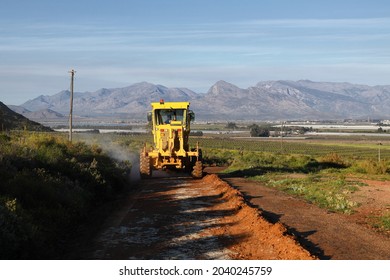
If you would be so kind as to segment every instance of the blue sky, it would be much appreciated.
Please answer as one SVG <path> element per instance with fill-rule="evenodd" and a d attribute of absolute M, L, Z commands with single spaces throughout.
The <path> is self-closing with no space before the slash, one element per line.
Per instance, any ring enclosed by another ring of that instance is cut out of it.
<path fill-rule="evenodd" d="M 363 1 L 355 0 L 300 1 L 264 0 L 164 0 L 112 0 L 108 1 L 92 0 L 63 1 L 41 0 L 0 0 L 0 102 L 17 105 L 40 95 L 51 95 L 70 87 L 68 70 L 76 69 L 75 91 L 94 91 L 103 87 L 109 88 L 125 86 L 144 81 L 171 87 L 186 87 L 197 92 L 206 92 L 210 86 L 220 79 L 246 88 L 264 80 L 291 80 L 308 79 L 316 81 L 348 82 L 371 85 L 390 84 L 390 1 L 380 0 Z"/>

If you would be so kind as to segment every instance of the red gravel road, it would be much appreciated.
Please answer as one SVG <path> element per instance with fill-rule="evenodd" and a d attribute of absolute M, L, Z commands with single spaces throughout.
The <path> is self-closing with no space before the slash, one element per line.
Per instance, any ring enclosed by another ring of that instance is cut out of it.
<path fill-rule="evenodd" d="M 160 177 L 139 181 L 138 187 L 126 198 L 120 211 L 116 213 L 103 225 L 100 233 L 92 240 L 79 248 L 77 258 L 92 259 L 220 259 L 310 259 L 314 258 L 309 252 L 301 247 L 293 237 L 287 234 L 284 226 L 279 223 L 270 223 L 263 218 L 260 211 L 247 205 L 241 193 L 231 187 L 216 175 L 208 175 L 200 180 L 176 175 L 172 177 Z"/>
<path fill-rule="evenodd" d="M 120 210 L 113 214 L 101 227 L 100 233 L 79 247 L 70 258 L 95 259 L 311 259 L 343 259 L 347 260 L 390 259 L 390 237 L 384 233 L 379 233 L 370 226 L 368 221 L 372 213 L 385 210 L 389 206 L 390 188 L 387 182 L 365 182 L 369 184 L 354 195 L 361 205 L 353 215 L 333 213 L 302 200 L 244 178 L 221 175 L 223 180 L 214 174 L 208 175 L 201 180 L 197 180 L 178 174 L 157 173 L 152 179 L 139 181 L 130 194 L 120 202 Z M 208 173 L 217 172 L 217 168 L 208 168 Z"/>

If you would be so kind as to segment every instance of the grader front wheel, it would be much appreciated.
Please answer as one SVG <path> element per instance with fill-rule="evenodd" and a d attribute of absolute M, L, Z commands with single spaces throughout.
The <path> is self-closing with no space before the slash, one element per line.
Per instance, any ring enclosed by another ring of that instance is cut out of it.
<path fill-rule="evenodd" d="M 152 173 L 151 168 L 151 161 L 149 156 L 141 152 L 140 155 L 140 174 L 141 178 L 147 178 L 151 177 Z"/>
<path fill-rule="evenodd" d="M 203 166 L 202 161 L 196 161 L 194 167 L 193 165 L 192 177 L 195 178 L 199 179 L 203 177 Z"/>

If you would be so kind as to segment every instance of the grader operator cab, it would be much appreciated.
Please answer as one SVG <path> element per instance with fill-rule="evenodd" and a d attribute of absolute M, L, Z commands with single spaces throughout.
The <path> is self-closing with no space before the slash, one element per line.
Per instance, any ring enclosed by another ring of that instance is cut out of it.
<path fill-rule="evenodd" d="M 152 125 L 152 130 L 154 145 L 148 149 L 145 144 L 140 153 L 140 172 L 141 178 L 151 177 L 153 169 L 160 170 L 169 168 L 186 170 L 191 173 L 194 178 L 201 178 L 203 174 L 202 153 L 198 143 L 195 148 L 190 149 L 189 145 L 190 123 L 195 119 L 195 115 L 189 108 L 190 102 L 164 102 L 164 99 L 159 102 L 155 102 L 151 103 L 152 111 L 148 113 L 148 120 Z"/>

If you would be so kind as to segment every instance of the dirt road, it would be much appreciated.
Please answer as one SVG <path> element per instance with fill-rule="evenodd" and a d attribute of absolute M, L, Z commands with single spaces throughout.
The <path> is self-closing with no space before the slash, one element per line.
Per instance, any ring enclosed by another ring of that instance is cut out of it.
<path fill-rule="evenodd" d="M 131 193 L 120 211 L 103 227 L 103 231 L 83 249 L 83 258 L 92 259 L 241 259 L 312 259 L 311 254 L 300 246 L 292 236 L 286 234 L 286 228 L 279 223 L 274 224 L 267 221 L 263 218 L 258 210 L 248 206 L 245 202 L 240 192 L 234 189 L 215 175 L 209 175 L 198 181 L 188 177 L 159 177 L 141 181 L 136 191 Z"/>
<path fill-rule="evenodd" d="M 368 186 L 356 194 L 356 199 L 362 200 L 363 205 L 353 216 L 329 212 L 314 205 L 244 178 L 221 175 L 222 179 L 211 173 L 199 181 L 179 174 L 168 174 L 162 173 L 151 179 L 139 181 L 135 188 L 121 204 L 120 210 L 108 219 L 97 236 L 79 248 L 77 255 L 71 258 L 96 259 L 264 259 L 350 259 L 354 260 L 377 259 L 390 259 L 390 237 L 380 234 L 367 226 L 367 213 L 379 205 L 386 206 L 390 192 L 387 184 Z M 217 171 L 210 168 L 209 172 Z"/>

